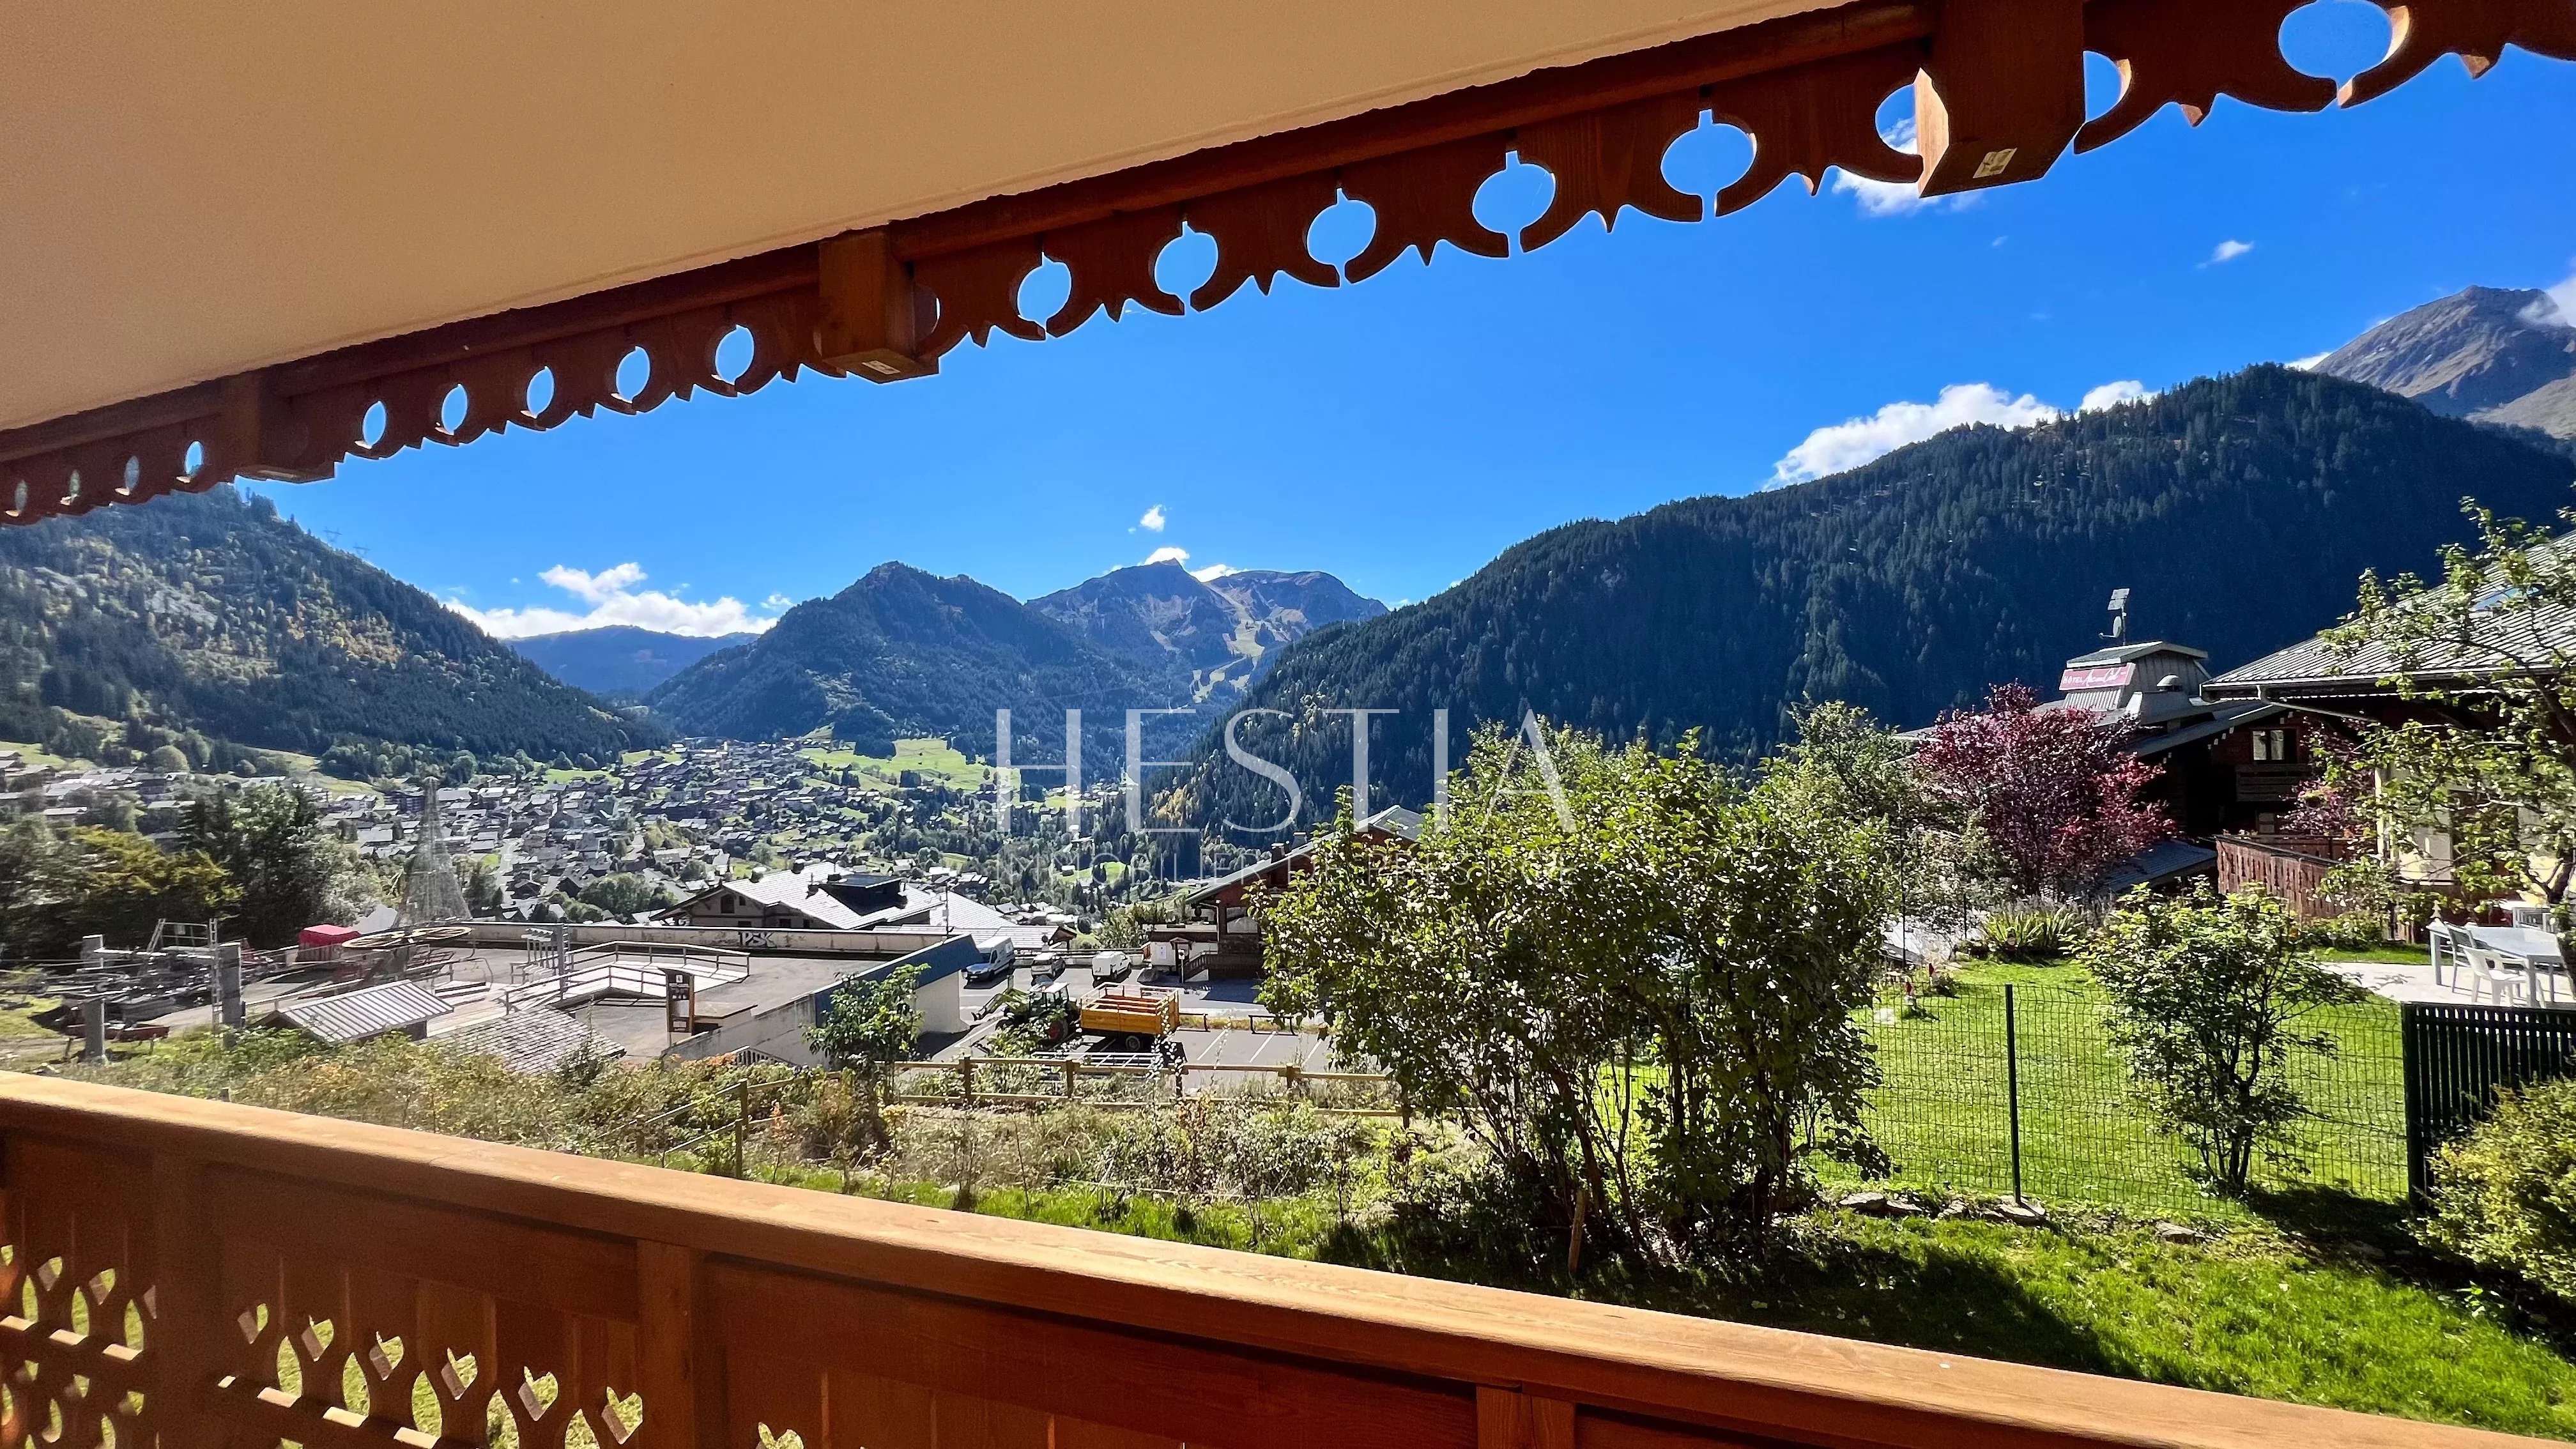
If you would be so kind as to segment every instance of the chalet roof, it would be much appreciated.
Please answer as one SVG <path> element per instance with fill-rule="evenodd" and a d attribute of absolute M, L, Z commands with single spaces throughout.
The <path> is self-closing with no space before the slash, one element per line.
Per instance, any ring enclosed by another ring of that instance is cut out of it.
<path fill-rule="evenodd" d="M 425 986 L 413 981 L 398 981 L 285 1004 L 276 1009 L 276 1017 L 328 1044 L 341 1045 L 419 1026 L 456 1008 Z"/>
<path fill-rule="evenodd" d="M 2159 654 L 2171 654 L 2204 661 L 2210 656 L 2205 651 L 2168 641 L 2144 641 L 2099 649 L 2067 660 L 2064 667 L 2068 669 L 2134 662 Z"/>
<path fill-rule="evenodd" d="M 513 1071 L 530 1074 L 551 1073 L 577 1061 L 624 1055 L 625 1048 L 597 1035 L 575 1018 L 548 1005 L 509 1012 L 498 1018 L 461 1028 L 443 1039 L 456 1050 L 497 1058 Z"/>
<path fill-rule="evenodd" d="M 2495 654 L 2479 647 L 2435 646 L 2420 650 L 2413 668 L 2403 667 L 2395 649 L 2375 642 L 2348 656 L 2339 655 L 2321 634 L 2213 678 L 2202 691 L 2211 698 L 2360 696 L 2388 693 L 2382 681 L 2403 674 L 2423 682 L 2472 680 L 2504 673 Z M 2493 611 L 2483 616 L 2487 626 L 2471 637 L 2508 645 L 2524 658 L 2576 659 L 2576 610 L 2553 606 Z"/>
<path fill-rule="evenodd" d="M 964 932 L 987 932 L 1007 929 L 1012 923 L 994 908 L 962 895 L 929 889 L 916 883 L 902 881 L 898 903 L 863 912 L 830 888 L 848 878 L 881 887 L 895 878 L 878 876 L 839 878 L 837 868 L 817 867 L 805 872 L 775 871 L 756 879 L 731 880 L 712 885 L 664 911 L 664 915 L 687 914 L 696 904 L 721 891 L 811 917 L 829 929 L 852 930 L 889 929 L 918 922 Z"/>
<path fill-rule="evenodd" d="M 2289 712 L 2288 706 L 2266 701 L 2234 700 L 2215 704 L 2205 716 L 2166 729 L 2133 734 L 2125 744 L 2129 751 L 2142 757 L 2151 757 Z"/>
<path fill-rule="evenodd" d="M 1185 905 L 1193 907 L 1231 888 L 1245 884 L 1282 868 L 1290 862 L 1306 858 L 1316 850 L 1323 837 L 1319 836 L 1301 843 L 1278 857 L 1265 858 L 1193 889 L 1184 896 Z M 1419 813 L 1403 807 L 1389 807 L 1373 813 L 1356 826 L 1358 833 L 1382 835 L 1409 843 L 1418 840 L 1423 818 Z"/>
<path fill-rule="evenodd" d="M 2215 849 L 2182 839 L 2167 839 L 2149 847 L 2115 867 L 2105 876 L 2098 888 L 2098 894 L 2115 896 L 2142 885 L 2160 885 L 2213 870 L 2216 858 Z"/>

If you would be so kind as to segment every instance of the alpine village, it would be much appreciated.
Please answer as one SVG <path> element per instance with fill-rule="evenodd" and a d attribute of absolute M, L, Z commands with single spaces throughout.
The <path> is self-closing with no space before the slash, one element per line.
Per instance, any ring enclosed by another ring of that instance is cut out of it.
<path fill-rule="evenodd" d="M 0 379 L 0 1449 L 1712 1449 L 1716 1446 L 2459 1446 L 2576 1438 L 2576 297 L 2511 258 L 2569 256 L 2576 0 L 1789 0 L 1151 12 L 653 4 L 627 16 L 472 6 L 448 16 L 46 7 L 1 21 L 11 353 Z M 2045 402 L 1961 376 L 2144 376 Z M 2269 228 L 2201 219 L 2282 188 Z M 2159 281 L 2138 260 L 2162 226 L 2191 233 Z"/>

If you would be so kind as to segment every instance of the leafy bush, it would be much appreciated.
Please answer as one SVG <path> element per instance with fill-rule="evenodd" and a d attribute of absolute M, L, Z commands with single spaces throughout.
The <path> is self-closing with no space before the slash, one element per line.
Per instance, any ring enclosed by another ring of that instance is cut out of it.
<path fill-rule="evenodd" d="M 2558 1081 L 2521 1090 L 2503 1089 L 2494 1112 L 2469 1135 L 2442 1148 L 2434 1161 L 2435 1195 L 2426 1233 L 2436 1242 L 2483 1267 L 2520 1276 L 2567 1300 L 2576 1301 L 2576 1081 Z"/>
<path fill-rule="evenodd" d="M 2257 1151 L 2283 1157 L 2290 1125 L 2310 1113 L 2290 1073 L 2295 1054 L 2331 1054 L 2335 1039 L 2323 1031 L 2296 1029 L 2300 1019 L 2323 1007 L 2358 1000 L 2359 988 L 2317 965 L 2302 953 L 2301 924 L 2278 898 L 2252 887 L 2222 898 L 2204 881 L 2187 896 L 2166 899 L 2143 887 L 2129 894 L 2084 951 L 2084 963 L 2112 997 L 2111 1037 L 2128 1062 L 2138 1095 L 2158 1120 L 2197 1150 L 2209 1179 L 2231 1191 L 2244 1189 Z"/>
<path fill-rule="evenodd" d="M 1975 953 L 2006 960 L 2029 961 L 2053 960 L 2075 949 L 2088 932 L 2086 923 L 2081 913 L 2066 907 L 2002 910 L 1985 917 L 1978 936 L 1966 944 Z"/>
<path fill-rule="evenodd" d="M 2350 912 L 2328 919 L 2308 923 L 2301 934 L 2302 943 L 2316 949 L 2357 951 L 2373 949 L 2387 944 L 2386 917 L 2379 911 L 2362 910 Z"/>
<path fill-rule="evenodd" d="M 1546 728 L 1532 715 L 1522 734 L 1480 730 L 1451 795 L 1463 805 L 1405 849 L 1357 832 L 1347 806 L 1313 852 L 1315 867 L 1261 900 L 1269 975 L 1262 1000 L 1283 1018 L 1325 1017 L 1341 1050 L 1381 1064 L 1418 1110 L 1450 1116 L 1498 1157 L 1503 1177 L 1530 1186 L 1554 1220 L 1598 1224 L 1608 1248 L 1665 1258 L 1709 1246 L 1763 1250 L 1783 1213 L 1804 1195 L 1813 1156 L 1871 1157 L 1860 1114 L 1877 1065 L 1852 1015 L 1870 1000 L 1894 893 L 1883 823 L 1862 817 L 1850 795 L 1784 770 L 1747 789 L 1698 754 L 1695 735 L 1663 755 L 1640 742 L 1616 749 L 1583 732 Z"/>

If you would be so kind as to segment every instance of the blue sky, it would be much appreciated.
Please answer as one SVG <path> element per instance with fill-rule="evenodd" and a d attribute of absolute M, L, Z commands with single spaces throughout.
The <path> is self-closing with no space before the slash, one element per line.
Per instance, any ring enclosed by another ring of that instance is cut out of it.
<path fill-rule="evenodd" d="M 2325 352 L 2376 321 L 2469 284 L 2552 288 L 2576 278 L 2576 67 L 2517 52 L 2475 84 L 2455 61 L 2357 111 L 2285 117 L 2226 102 L 2195 132 L 2174 112 L 2032 184 L 1922 208 L 1845 187 L 1810 199 L 1796 182 L 1724 220 L 1677 226 L 1629 215 L 1611 236 L 1593 224 L 1528 257 L 1405 262 L 1358 287 L 1245 292 L 1205 315 L 1096 320 L 1064 340 L 952 351 L 937 378 L 888 386 L 810 378 L 742 399 L 708 399 L 347 465 L 334 482 L 264 489 L 305 525 L 504 629 L 629 620 L 710 633 L 837 589 L 889 558 L 1033 597 L 1169 547 L 1198 567 L 1323 568 L 1389 603 L 1428 597 L 1533 532 L 1846 464 L 1932 423 L 2073 408 L 2106 384 L 2161 389 L 2196 376 Z M 2374 6 L 2342 0 L 2294 16 L 2286 48 L 2303 68 L 2343 77 L 2376 59 L 2386 28 Z M 1733 132 L 1704 132 L 1678 146 L 1667 170 L 1705 195 L 1740 171 L 1743 145 Z M 1533 216 L 1545 191 L 1505 179 L 1485 200 Z"/>

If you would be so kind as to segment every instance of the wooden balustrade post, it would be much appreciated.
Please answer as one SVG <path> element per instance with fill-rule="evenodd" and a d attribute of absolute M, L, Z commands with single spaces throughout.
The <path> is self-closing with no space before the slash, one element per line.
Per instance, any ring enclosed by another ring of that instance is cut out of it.
<path fill-rule="evenodd" d="M 1575 1449 L 1575 1406 L 1568 1401 L 1527 1394 L 1518 1390 L 1479 1385 L 1476 1393 L 1477 1449 Z"/>
<path fill-rule="evenodd" d="M 203 1164 L 187 1159 L 156 1155 L 153 1162 L 151 1317 L 145 1341 L 151 1368 L 147 1405 L 160 1449 L 196 1449 L 221 1442 L 221 1429 L 202 1412 L 201 1399 L 216 1370 L 215 1350 L 226 1325 L 221 1321 L 220 1264 L 215 1238 L 207 1232 Z"/>
<path fill-rule="evenodd" d="M 645 1404 L 640 1443 L 630 1449 L 720 1449 L 727 1437 L 723 1353 L 709 1314 L 702 1311 L 700 1285 L 703 1256 L 698 1250 L 649 1241 L 638 1241 L 637 1391 Z"/>

